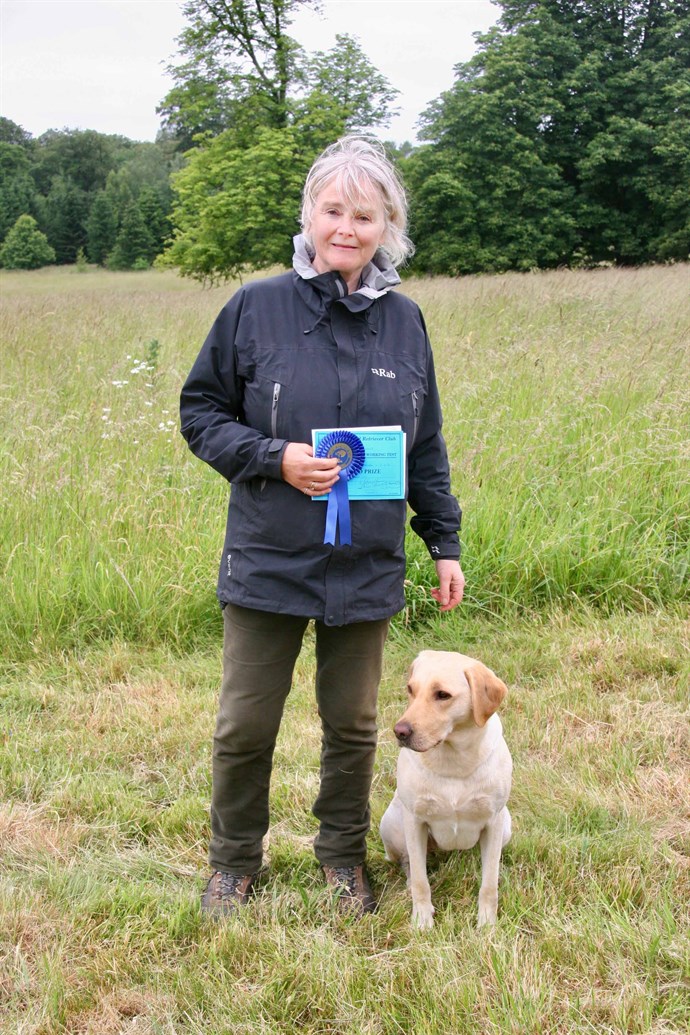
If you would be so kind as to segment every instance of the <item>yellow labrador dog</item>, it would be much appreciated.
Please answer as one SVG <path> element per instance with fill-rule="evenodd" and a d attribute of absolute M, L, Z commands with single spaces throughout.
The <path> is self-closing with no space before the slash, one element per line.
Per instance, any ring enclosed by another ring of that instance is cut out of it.
<path fill-rule="evenodd" d="M 388 859 L 399 863 L 407 874 L 413 905 L 413 924 L 423 929 L 432 927 L 434 910 L 426 869 L 427 845 L 432 844 L 443 850 L 468 849 L 480 842 L 483 877 L 479 894 L 478 926 L 495 922 L 497 913 L 498 881 L 501 853 L 511 834 L 511 818 L 506 805 L 511 788 L 512 760 L 496 712 L 506 693 L 506 685 L 481 662 L 455 652 L 424 650 L 413 663 L 408 683 L 409 705 L 393 730 L 402 748 L 398 761 L 396 794 L 381 820 L 380 831 Z"/>

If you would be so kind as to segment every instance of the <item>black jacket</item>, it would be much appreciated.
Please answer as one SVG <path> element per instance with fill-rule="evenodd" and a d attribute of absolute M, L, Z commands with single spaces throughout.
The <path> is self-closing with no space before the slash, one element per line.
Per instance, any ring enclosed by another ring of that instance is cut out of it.
<path fill-rule="evenodd" d="M 338 272 L 303 276 L 294 272 L 246 284 L 234 295 L 219 314 L 183 387 L 181 398 L 181 430 L 193 452 L 232 483 L 225 542 L 218 583 L 218 600 L 260 610 L 307 616 L 335 625 L 389 617 L 404 607 L 406 501 L 351 501 L 352 546 L 323 545 L 326 503 L 314 501 L 281 479 L 281 460 L 287 441 L 311 442 L 312 428 L 401 425 L 407 434 L 409 504 L 416 513 L 410 524 L 425 542 L 433 558 L 459 558 L 460 507 L 450 491 L 449 471 L 431 351 L 420 309 L 406 297 L 395 292 L 359 291 L 349 295 Z"/>

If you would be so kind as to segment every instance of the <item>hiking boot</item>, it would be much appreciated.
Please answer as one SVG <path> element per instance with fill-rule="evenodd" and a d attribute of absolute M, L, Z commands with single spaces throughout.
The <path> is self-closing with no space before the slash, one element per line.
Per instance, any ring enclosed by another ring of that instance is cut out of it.
<path fill-rule="evenodd" d="M 248 903 L 250 897 L 253 893 L 253 885 L 257 874 L 241 875 L 235 875 L 219 871 L 215 871 L 207 883 L 201 898 L 201 911 L 216 917 L 232 914 Z"/>
<path fill-rule="evenodd" d="M 343 913 L 357 916 L 361 916 L 366 913 L 374 913 L 377 908 L 377 903 L 370 886 L 365 868 L 362 864 L 355 866 L 322 866 L 327 884 L 337 892 L 338 908 Z"/>

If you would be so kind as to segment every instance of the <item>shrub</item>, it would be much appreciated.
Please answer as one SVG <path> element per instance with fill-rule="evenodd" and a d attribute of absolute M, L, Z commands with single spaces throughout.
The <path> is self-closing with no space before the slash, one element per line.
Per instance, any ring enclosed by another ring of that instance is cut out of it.
<path fill-rule="evenodd" d="M 0 251 L 0 265 L 7 269 L 35 269 L 55 262 L 55 251 L 50 245 L 45 235 L 39 230 L 35 219 L 27 213 L 19 217 L 7 235 Z"/>

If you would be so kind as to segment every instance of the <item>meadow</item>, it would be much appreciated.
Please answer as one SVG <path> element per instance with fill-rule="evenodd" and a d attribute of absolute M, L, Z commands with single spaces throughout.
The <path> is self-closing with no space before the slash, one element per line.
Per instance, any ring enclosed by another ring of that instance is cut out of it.
<path fill-rule="evenodd" d="M 2 274 L 0 421 L 0 1030 L 25 1035 L 273 1035 L 455 1035 L 512 1032 L 669 1034 L 689 1031 L 690 1001 L 690 620 L 690 297 L 687 265 L 630 270 L 610 269 L 405 281 L 403 288 L 422 305 L 434 348 L 455 490 L 462 503 L 466 601 L 454 613 L 440 617 L 429 594 L 432 570 L 421 544 L 409 536 L 407 607 L 394 621 L 385 659 L 369 861 L 381 911 L 357 923 L 334 915 L 311 851 L 320 733 L 312 699 L 313 655 L 304 644 L 276 755 L 266 878 L 246 915 L 220 926 L 204 921 L 197 906 L 206 868 L 211 741 L 220 668 L 221 620 L 214 593 L 228 487 L 191 455 L 176 429 L 179 388 L 206 332 L 234 285 L 204 289 L 169 272 L 115 273 L 69 268 Z M 392 794 L 397 749 L 390 729 L 403 708 L 405 671 L 416 651 L 431 646 L 480 657 L 509 684 L 502 720 L 514 758 L 513 839 L 504 852 L 496 928 L 475 931 L 479 853 L 436 859 L 431 866 L 437 925 L 425 935 L 411 930 L 404 878 L 385 861 L 376 825 Z"/>

